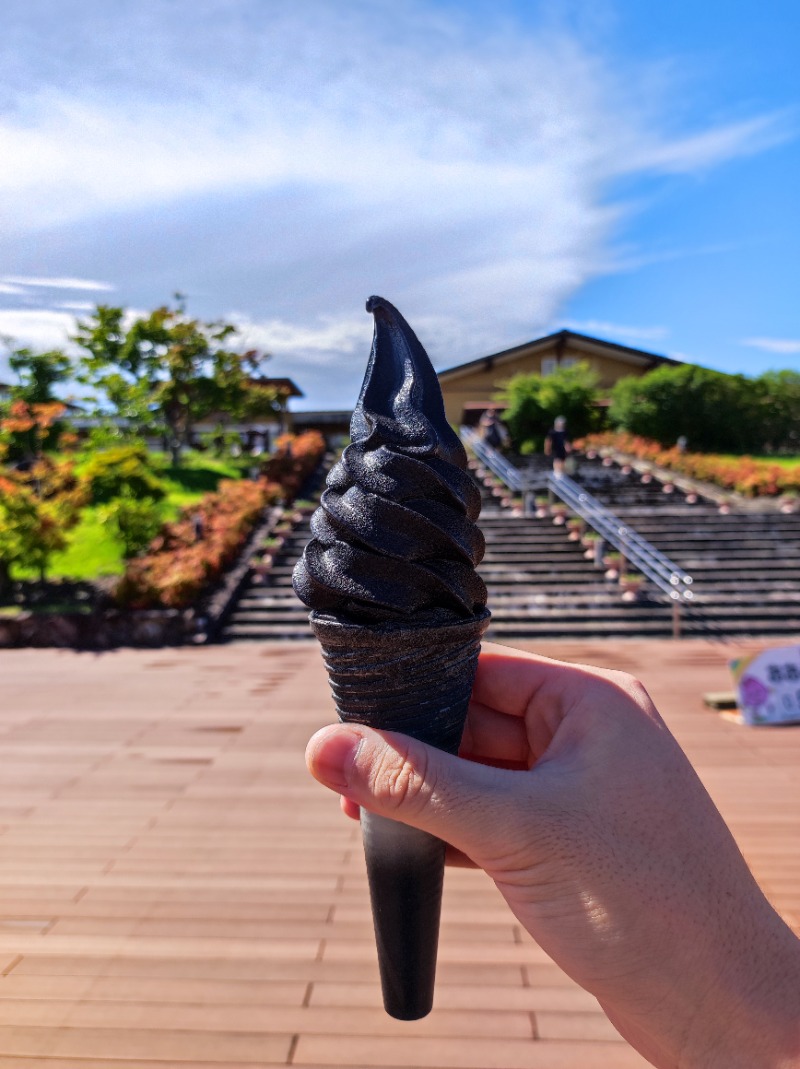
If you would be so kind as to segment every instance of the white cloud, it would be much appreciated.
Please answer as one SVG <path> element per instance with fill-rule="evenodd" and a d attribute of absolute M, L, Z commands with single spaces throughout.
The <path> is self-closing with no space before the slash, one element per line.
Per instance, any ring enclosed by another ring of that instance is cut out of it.
<path fill-rule="evenodd" d="M 371 331 L 371 322 L 365 315 L 356 320 L 347 318 L 323 320 L 316 325 L 300 325 L 276 319 L 260 322 L 240 313 L 235 312 L 224 318 L 236 326 L 238 333 L 237 344 L 238 348 L 252 348 L 261 350 L 279 358 L 287 359 L 296 364 L 326 365 L 339 359 L 343 353 L 362 353 L 369 342 Z"/>
<path fill-rule="evenodd" d="M 10 338 L 16 343 L 40 349 L 69 348 L 69 334 L 74 332 L 75 317 L 64 311 L 40 309 L 32 310 L 8 309 L 0 310 L 0 338 Z"/>
<path fill-rule="evenodd" d="M 800 353 L 800 339 L 786 339 L 763 337 L 754 337 L 741 340 L 740 344 L 772 353 L 787 355 L 792 354 Z"/>
<path fill-rule="evenodd" d="M 699 172 L 736 158 L 751 155 L 785 142 L 794 136 L 790 114 L 782 112 L 776 112 L 740 122 L 727 124 L 670 140 L 648 135 L 630 146 L 630 150 L 620 161 L 619 168 L 621 172 L 643 172 L 650 171 L 663 174 L 690 174 Z"/>
<path fill-rule="evenodd" d="M 581 43 L 563 31 L 533 30 L 416 0 L 309 0 L 293 5 L 250 0 L 176 0 L 160 5 L 80 0 L 37 27 L 21 1 L 0 40 L 0 99 L 10 103 L 0 114 L 0 227 L 26 253 L 43 232 L 61 235 L 64 262 L 47 268 L 20 261 L 1 285 L 58 289 L 109 291 L 112 284 L 81 278 L 82 271 L 118 279 L 124 296 L 136 257 L 152 288 L 135 294 L 136 302 L 162 300 L 165 284 L 218 290 L 225 269 L 242 282 L 208 312 L 236 306 L 258 346 L 299 367 L 317 368 L 317 388 L 340 388 L 332 370 L 357 352 L 363 364 L 371 326 L 359 303 L 372 291 L 398 302 L 441 367 L 525 339 L 546 328 L 566 299 L 591 277 L 620 268 L 609 249 L 625 204 L 612 202 L 608 191 L 621 174 L 689 174 L 765 148 L 788 136 L 788 119 L 776 114 L 675 130 L 670 85 Z M 65 234 L 85 236 L 87 248 L 114 249 L 117 267 L 79 266 Z"/>
<path fill-rule="evenodd" d="M 77 278 L 50 277 L 6 276 L 0 279 L 0 283 L 9 284 L 13 289 L 1 292 L 24 292 L 24 288 L 31 287 L 37 288 L 100 291 L 112 291 L 115 287 L 109 283 Z"/>
<path fill-rule="evenodd" d="M 660 136 L 652 113 L 659 101 L 631 101 L 620 76 L 565 35 L 521 33 L 490 26 L 479 42 L 469 21 L 411 2 L 400 8 L 381 2 L 306 3 L 291 10 L 250 0 L 224 12 L 210 0 L 194 4 L 181 0 L 150 18 L 122 4 L 112 27 L 94 3 L 84 3 L 85 30 L 91 21 L 92 39 L 83 38 L 80 26 L 71 27 L 74 54 L 17 100 L 0 124 L 0 189 L 9 227 L 39 226 L 195 195 L 301 183 L 338 193 L 349 203 L 409 218 L 442 224 L 474 214 L 483 197 L 530 222 L 546 199 L 548 214 L 567 222 L 597 204 L 603 182 L 622 171 L 691 172 L 763 147 L 786 135 L 781 116 L 764 116 L 672 137 Z M 104 51 L 103 31 L 126 41 L 126 60 Z M 73 70 L 84 67 L 87 75 L 76 80 Z M 477 209 L 478 221 L 495 213 Z"/>
<path fill-rule="evenodd" d="M 87 301 L 60 301 L 55 304 L 55 309 L 81 313 L 93 312 L 96 306 L 93 302 Z"/>
<path fill-rule="evenodd" d="M 13 347 L 23 347 L 28 346 L 35 350 L 46 351 L 53 349 L 61 349 L 74 354 L 78 348 L 69 341 L 69 335 L 74 331 L 75 317 L 67 312 L 42 309 L 0 309 L 0 381 L 7 382 L 11 376 L 7 360 L 7 339 Z"/>

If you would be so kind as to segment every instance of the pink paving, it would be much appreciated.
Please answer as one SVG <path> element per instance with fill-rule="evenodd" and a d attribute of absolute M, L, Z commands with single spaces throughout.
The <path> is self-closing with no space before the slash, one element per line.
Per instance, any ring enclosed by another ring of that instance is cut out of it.
<path fill-rule="evenodd" d="M 0 1069 L 276 1066 L 519 1069 L 622 1069 L 646 1065 L 614 1033 L 592 998 L 575 986 L 520 929 L 487 878 L 456 869 L 447 875 L 436 1007 L 428 1019 L 414 1024 L 391 1021 L 381 1009 L 358 829 L 340 815 L 336 799 L 306 776 L 302 755 L 309 734 L 332 718 L 327 683 L 315 644 L 245 645 L 97 655 L 52 651 L 14 651 L 0 656 Z M 703 692 L 731 688 L 726 663 L 733 649 L 703 641 L 540 644 L 552 656 L 624 669 L 642 678 L 728 820 L 764 889 L 791 924 L 800 930 L 800 728 L 741 728 L 702 707 Z"/>

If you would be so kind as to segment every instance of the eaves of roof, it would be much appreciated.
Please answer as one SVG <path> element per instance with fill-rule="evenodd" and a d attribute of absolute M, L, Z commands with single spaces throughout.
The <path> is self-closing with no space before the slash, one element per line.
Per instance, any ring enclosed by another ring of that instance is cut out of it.
<path fill-rule="evenodd" d="M 547 348 L 554 344 L 565 346 L 570 341 L 576 344 L 577 348 L 604 350 L 634 365 L 652 368 L 665 364 L 680 365 L 683 361 L 568 330 L 563 330 L 540 338 L 442 370 L 438 371 L 439 378 L 443 380 L 459 377 L 472 371 L 482 369 L 488 370 L 523 354 Z"/>

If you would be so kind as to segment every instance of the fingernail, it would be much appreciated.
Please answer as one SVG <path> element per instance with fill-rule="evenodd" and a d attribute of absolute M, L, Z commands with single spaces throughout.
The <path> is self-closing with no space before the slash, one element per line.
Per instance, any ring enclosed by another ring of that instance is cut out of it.
<path fill-rule="evenodd" d="M 309 743 L 306 754 L 309 769 L 316 778 L 325 785 L 339 793 L 348 789 L 350 773 L 358 750 L 363 740 L 361 735 L 344 725 L 333 725 L 323 729 L 313 736 Z"/>

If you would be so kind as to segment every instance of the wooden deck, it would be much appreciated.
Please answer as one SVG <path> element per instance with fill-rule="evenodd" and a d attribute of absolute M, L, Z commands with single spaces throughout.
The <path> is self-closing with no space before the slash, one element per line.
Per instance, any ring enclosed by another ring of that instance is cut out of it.
<path fill-rule="evenodd" d="M 493 886 L 483 875 L 458 869 L 447 875 L 436 1008 L 427 1020 L 411 1024 L 392 1021 L 381 1009 L 358 828 L 340 815 L 336 799 L 307 776 L 301 754 L 311 732 L 332 718 L 327 683 L 315 645 L 300 643 L 94 654 L 18 650 L 0 655 L 0 1069 L 293 1066 L 440 1069 L 625 1069 L 646 1064 L 616 1036 L 592 998 L 571 983 L 517 925 Z M 746 730 L 703 708 L 702 692 L 728 689 L 727 647 L 701 642 L 540 643 L 548 654 L 631 670 L 644 680 L 729 822 L 763 887 L 792 925 L 800 927 L 800 728 Z"/>

